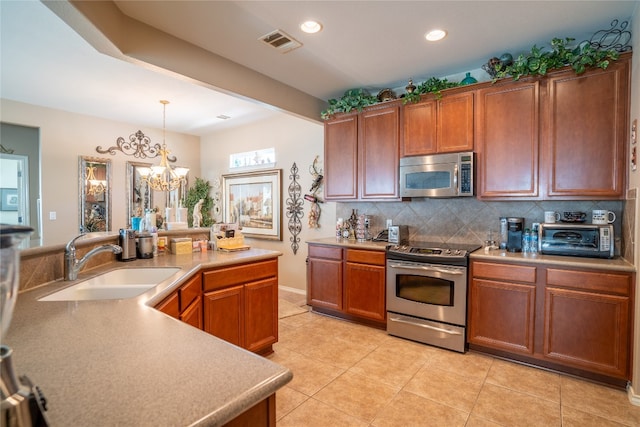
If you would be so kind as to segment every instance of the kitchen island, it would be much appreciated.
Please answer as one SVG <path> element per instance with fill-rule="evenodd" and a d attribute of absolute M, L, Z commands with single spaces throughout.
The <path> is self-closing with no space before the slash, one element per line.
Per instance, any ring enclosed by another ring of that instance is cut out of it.
<path fill-rule="evenodd" d="M 252 249 L 236 253 L 198 252 L 187 255 L 162 255 L 152 259 L 110 264 L 79 274 L 78 281 L 115 268 L 142 267 L 180 267 L 179 271 L 153 289 L 135 298 L 113 300 L 41 302 L 37 300 L 75 282 L 56 281 L 19 294 L 14 316 L 5 344 L 12 348 L 14 369 L 18 375 L 27 375 L 42 391 L 47 400 L 47 417 L 52 425 L 150 425 L 159 426 L 198 425 L 222 425 L 267 399 L 293 378 L 290 370 L 164 314 L 153 307 L 178 288 L 191 276 L 202 269 L 273 259 L 281 255 L 278 251 Z"/>

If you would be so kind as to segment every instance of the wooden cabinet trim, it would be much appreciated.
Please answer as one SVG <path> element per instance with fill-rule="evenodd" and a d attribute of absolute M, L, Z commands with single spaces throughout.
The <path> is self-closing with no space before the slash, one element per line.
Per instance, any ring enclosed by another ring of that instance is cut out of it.
<path fill-rule="evenodd" d="M 277 276 L 278 272 L 278 263 L 276 258 L 271 260 L 254 262 L 225 267 L 209 270 L 203 272 L 203 289 L 205 292 L 254 281 L 270 277 Z"/>
<path fill-rule="evenodd" d="M 572 288 L 588 291 L 608 293 L 629 296 L 632 283 L 630 274 L 621 274 L 603 271 L 582 271 L 547 268 L 546 273 L 546 282 L 548 286 Z"/>
<path fill-rule="evenodd" d="M 308 249 L 308 256 L 316 258 L 325 258 L 329 259 L 342 260 L 343 256 L 343 252 L 342 248 L 333 246 L 326 246 L 311 244 L 309 244 Z"/>
<path fill-rule="evenodd" d="M 346 252 L 345 260 L 349 262 L 354 262 L 359 263 L 376 265 L 383 266 L 386 264 L 386 257 L 384 252 L 380 251 L 365 250 L 351 249 L 347 249 Z"/>
<path fill-rule="evenodd" d="M 515 281 L 519 282 L 532 283 L 536 283 L 536 276 L 537 268 L 534 266 L 530 266 L 506 264 L 472 261 L 472 273 L 473 277 L 479 277 L 500 280 Z"/>
<path fill-rule="evenodd" d="M 172 293 L 155 307 L 158 310 L 174 318 L 179 319 L 180 315 L 179 296 L 177 291 L 175 291 Z"/>

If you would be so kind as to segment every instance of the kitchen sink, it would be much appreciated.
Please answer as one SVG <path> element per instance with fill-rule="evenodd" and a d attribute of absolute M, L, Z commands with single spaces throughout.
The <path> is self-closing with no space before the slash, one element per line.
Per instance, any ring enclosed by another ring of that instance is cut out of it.
<path fill-rule="evenodd" d="M 177 267 L 150 268 L 123 268 L 112 270 L 80 282 L 39 299 L 39 301 L 66 301 L 123 299 L 135 297 L 156 286 L 167 279 L 181 269 Z"/>

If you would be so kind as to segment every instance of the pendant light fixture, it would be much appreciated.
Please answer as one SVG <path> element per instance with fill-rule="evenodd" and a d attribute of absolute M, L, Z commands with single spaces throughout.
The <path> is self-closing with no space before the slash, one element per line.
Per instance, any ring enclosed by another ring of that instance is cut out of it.
<path fill-rule="evenodd" d="M 165 138 L 166 134 L 166 106 L 170 102 L 166 100 L 160 100 L 160 103 L 163 104 L 163 143 L 160 151 L 161 159 L 159 165 L 146 168 L 142 171 L 143 178 L 152 190 L 169 192 L 178 189 L 186 180 L 186 176 L 189 172 L 189 168 L 174 168 L 169 165 L 168 160 L 169 151 L 167 150 Z"/>

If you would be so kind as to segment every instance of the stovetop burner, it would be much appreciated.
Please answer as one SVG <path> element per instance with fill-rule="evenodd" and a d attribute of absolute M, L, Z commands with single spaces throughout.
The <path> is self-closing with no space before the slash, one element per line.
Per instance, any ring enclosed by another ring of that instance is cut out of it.
<path fill-rule="evenodd" d="M 430 263 L 446 264 L 453 265 L 462 265 L 466 266 L 468 263 L 468 257 L 470 253 L 480 248 L 480 244 L 458 244 L 437 242 L 413 242 L 408 245 L 391 245 L 387 246 L 387 258 L 391 260 L 403 260 Z"/>

